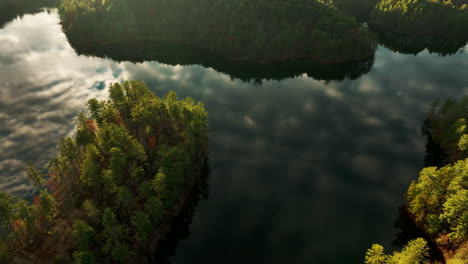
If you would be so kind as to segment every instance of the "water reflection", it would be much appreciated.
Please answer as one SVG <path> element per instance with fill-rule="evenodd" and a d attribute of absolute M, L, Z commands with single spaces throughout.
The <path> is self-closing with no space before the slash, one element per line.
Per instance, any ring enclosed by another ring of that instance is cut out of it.
<path fill-rule="evenodd" d="M 405 205 L 399 208 L 399 214 L 397 219 L 395 222 L 395 228 L 398 228 L 399 230 L 392 244 L 397 247 L 401 250 L 410 241 L 422 237 L 427 241 L 429 249 L 429 257 L 431 262 L 436 263 L 445 263 L 445 259 L 442 251 L 440 250 L 435 241 L 432 240 L 430 236 L 426 233 L 415 223 L 413 218 L 408 211 L 408 209 Z"/>
<path fill-rule="evenodd" d="M 422 237 L 428 242 L 429 250 L 429 254 L 432 262 L 440 263 L 444 263 L 445 261 L 443 254 L 437 245 L 426 232 L 417 225 L 413 217 L 408 210 L 407 201 L 405 201 L 403 205 L 398 210 L 398 216 L 395 222 L 395 228 L 398 228 L 398 232 L 395 237 L 392 244 L 398 248 L 401 249 L 408 244 L 408 242 L 417 238 Z M 449 157 L 438 143 L 434 139 L 429 117 L 428 115 L 422 123 L 421 130 L 422 135 L 426 137 L 425 154 L 424 161 L 421 168 L 435 166 L 440 168 L 446 166 L 449 162 Z"/>
<path fill-rule="evenodd" d="M 210 189 L 209 183 L 210 179 L 210 172 L 209 161 L 205 159 L 205 163 L 202 169 L 200 180 L 191 193 L 180 213 L 171 219 L 169 227 L 170 227 L 165 236 L 158 240 L 154 255 L 152 257 L 152 263 L 172 263 L 171 259 L 176 253 L 180 240 L 189 237 L 190 233 L 190 227 L 200 199 L 206 200 L 208 198 Z"/>
<path fill-rule="evenodd" d="M 323 1 L 258 1 L 240 0 L 235 3 L 223 1 L 201 0 L 194 2 L 187 2 L 183 0 L 164 1 L 142 0 L 138 3 L 131 1 L 121 1 L 113 3 L 102 1 L 95 1 L 80 6 L 76 1 L 65 0 L 59 10 L 63 26 L 71 44 L 78 50 L 87 45 L 92 48 L 96 45 L 114 45 L 135 47 L 142 44 L 148 46 L 154 43 L 181 44 L 200 48 L 233 61 L 242 61 L 260 63 L 266 63 L 299 59 L 309 59 L 317 62 L 328 63 L 360 61 L 371 59 L 375 53 L 376 43 L 367 28 L 357 23 L 354 18 L 332 7 Z M 178 50 L 177 44 L 168 51 L 170 57 Z M 135 52 L 152 52 L 149 48 L 143 51 L 139 49 Z"/>
<path fill-rule="evenodd" d="M 41 8 L 50 7 L 54 6 L 57 1 L 55 0 L 32 0 L 34 1 L 28 0 L 2 0 L 0 3 L 0 29 L 8 22 L 19 16 L 26 14 L 35 13 L 39 12 Z"/>
<path fill-rule="evenodd" d="M 152 60 L 171 65 L 200 65 L 206 68 L 212 68 L 219 72 L 229 75 L 232 79 L 236 78 L 245 81 L 254 81 L 259 84 L 263 80 L 279 80 L 296 77 L 306 74 L 310 77 L 320 80 L 334 80 L 355 79 L 369 72 L 372 67 L 374 61 L 373 57 L 368 59 L 355 61 L 328 63 L 320 63 L 309 60 L 300 60 L 271 63 L 259 63 L 230 60 L 202 49 L 189 46 L 149 42 L 134 42 L 122 44 L 101 44 L 94 42 L 80 43 L 82 42 L 71 42 L 74 48 L 80 55 L 95 56 L 106 58 L 110 58 L 117 61 L 128 61 L 136 63 Z"/>
<path fill-rule="evenodd" d="M 452 55 L 462 51 L 467 44 L 468 39 L 452 39 L 435 36 L 413 36 L 395 33 L 393 32 L 380 30 L 376 28 L 372 28 L 376 34 L 380 44 L 393 51 L 405 54 L 409 54 L 416 55 L 425 50 L 443 56 Z"/>
<path fill-rule="evenodd" d="M 65 32 L 70 43 L 79 54 L 107 57 L 119 61 L 140 62 L 154 60 L 173 65 L 185 65 L 198 64 L 215 70 L 245 81 L 254 80 L 259 83 L 261 79 L 278 80 L 295 77 L 305 74 L 316 79 L 333 80 L 354 79 L 368 72 L 372 66 L 376 47 L 375 41 L 367 28 L 359 24 L 350 16 L 323 3 L 312 1 L 298 9 L 299 2 L 279 2 L 251 1 L 239 2 L 234 6 L 230 3 L 203 0 L 194 5 L 179 1 L 144 1 L 135 5 L 131 2 L 109 5 L 97 2 L 88 10 L 82 10 L 69 1 L 67 8 L 60 8 L 60 14 Z M 294 12 L 293 16 L 282 11 L 288 9 Z"/>
<path fill-rule="evenodd" d="M 392 225 L 409 182 L 417 177 L 424 157 L 424 139 L 420 134 L 420 122 L 424 119 L 427 108 L 436 98 L 455 98 L 468 91 L 467 54 L 459 54 L 442 58 L 424 51 L 415 57 L 395 53 L 383 48 L 378 50 L 373 68 L 359 79 L 340 82 L 315 80 L 305 75 L 280 81 L 263 79 L 261 85 L 243 81 L 201 66 L 173 66 L 156 62 L 130 63 L 77 55 L 68 43 L 59 25 L 56 12 L 24 16 L 0 30 L 0 181 L 0 189 L 22 195 L 30 190 L 22 173 L 23 162 L 28 160 L 42 166 L 53 152 L 58 138 L 72 132 L 74 116 L 83 109 L 84 103 L 90 97 L 106 98 L 108 91 L 99 89 L 103 84 L 126 79 L 144 80 L 159 96 L 174 88 L 179 96 L 190 96 L 203 102 L 210 114 L 210 127 L 215 129 L 210 136 L 211 167 L 212 173 L 210 198 L 202 203 L 193 220 L 190 237 L 181 242 L 174 263 L 237 262 L 304 263 L 360 263 L 369 244 L 377 242 L 389 247 L 394 235 Z"/>
<path fill-rule="evenodd" d="M 103 82 L 108 83 L 116 79 L 112 74 L 119 66 L 106 60 L 78 57 L 66 41 L 66 37 L 61 30 L 56 12 L 52 13 L 43 12 L 33 15 L 27 15 L 8 24 L 5 28 L 0 30 L 0 107 L 0 188 L 16 194 L 25 195 L 31 191 L 31 187 L 26 182 L 23 170 L 25 161 L 32 161 L 41 166 L 45 164 L 55 150 L 55 144 L 59 138 L 67 135 L 72 129 L 74 125 L 74 117 L 84 108 L 84 104 L 89 98 L 106 96 L 104 91 L 99 91 L 91 87 L 96 83 Z"/>

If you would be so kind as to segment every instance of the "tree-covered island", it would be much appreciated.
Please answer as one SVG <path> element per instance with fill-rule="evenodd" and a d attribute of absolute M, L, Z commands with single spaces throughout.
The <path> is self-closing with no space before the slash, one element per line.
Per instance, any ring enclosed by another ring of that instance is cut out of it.
<path fill-rule="evenodd" d="M 2 239 L 0 243 L 0 263 L 166 263 L 168 252 L 160 252 L 173 237 L 174 225 L 182 214 L 190 214 L 197 194 L 204 185 L 207 173 L 207 114 L 201 102 L 197 104 L 191 99 L 177 100 L 175 92 L 170 92 L 162 99 L 151 93 L 144 83 L 132 81 L 112 84 L 109 89 L 110 97 L 108 101 L 90 100 L 87 105 L 88 114 L 82 113 L 77 117 L 77 130 L 74 138 L 66 138 L 60 141 L 58 155 L 49 161 L 48 176 L 44 177 L 33 166 L 28 166 L 27 173 L 40 192 L 31 205 L 25 201 L 5 193 L 0 193 L 0 230 Z"/>
<path fill-rule="evenodd" d="M 384 253 L 384 248 L 378 244 L 374 244 L 367 252 L 365 259 L 365 264 L 412 264 L 435 263 L 460 264 L 468 263 L 468 96 L 458 101 L 449 100 L 443 103 L 436 102 L 432 107 L 423 126 L 423 133 L 428 139 L 426 160 L 425 158 L 426 167 L 420 173 L 418 180 L 412 182 L 407 192 L 407 205 L 405 209 L 410 219 L 411 224 L 420 230 L 425 239 L 421 237 L 415 237 L 399 252 L 388 255 Z M 429 245 L 433 247 L 432 252 L 440 252 L 442 256 L 430 256 Z"/>
<path fill-rule="evenodd" d="M 120 0 L 94 1 L 62 0 L 59 10 L 64 30 L 72 46 L 81 47 L 87 45 L 133 43 L 143 41 L 158 42 L 194 46 L 236 61 L 245 61 L 263 63 L 299 59 L 310 59 L 315 61 L 328 63 L 365 60 L 373 57 L 376 46 L 368 29 L 357 22 L 355 18 L 336 8 L 332 0 L 292 0 L 288 1 L 276 0 L 237 1 L 221 0 L 175 0 L 171 1 L 161 0 L 144 0 L 140 1 Z"/>

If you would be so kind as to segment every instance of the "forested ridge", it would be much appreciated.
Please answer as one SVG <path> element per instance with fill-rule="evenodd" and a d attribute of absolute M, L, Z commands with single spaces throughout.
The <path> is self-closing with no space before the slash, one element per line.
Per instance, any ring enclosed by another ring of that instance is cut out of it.
<path fill-rule="evenodd" d="M 187 44 L 206 49 L 214 53 L 236 60 L 267 62 L 301 58 L 306 58 L 326 62 L 361 60 L 374 57 L 375 45 L 371 33 L 351 16 L 335 8 L 332 1 L 314 0 L 267 1 L 263 0 L 251 1 L 247 0 L 235 1 L 217 0 L 131 1 L 123 0 L 91 1 L 62 0 L 60 8 L 60 12 L 65 32 L 72 43 L 80 40 L 79 36 L 87 35 L 87 41 L 102 43 L 110 42 L 114 43 L 141 40 L 170 43 Z"/>
<path fill-rule="evenodd" d="M 458 101 L 449 100 L 444 102 L 436 102 L 431 108 L 423 127 L 423 132 L 428 138 L 428 152 L 425 163 L 429 165 L 420 172 L 419 179 L 411 183 L 407 192 L 407 204 L 406 209 L 414 225 L 424 233 L 428 240 L 421 237 L 412 239 L 401 251 L 388 255 L 384 253 L 384 248 L 378 244 L 374 244 L 366 253 L 365 264 L 402 264 L 435 263 L 461 264 L 468 263 L 468 126 L 468 96 Z M 429 244 L 435 246 L 442 254 L 442 260 L 429 255 Z"/>
<path fill-rule="evenodd" d="M 110 88 L 110 101 L 100 101 L 93 99 L 88 102 L 88 114 L 82 113 L 77 117 L 77 130 L 74 138 L 66 138 L 60 141 L 58 155 L 49 162 L 48 175 L 44 176 L 32 166 L 28 166 L 27 173 L 40 192 L 31 205 L 6 193 L 0 193 L 0 230 L 3 238 L 0 243 L 0 263 L 28 263 L 130 263 L 130 259 L 136 263 L 164 263 L 167 252 L 163 252 L 161 257 L 158 250 L 163 247 L 166 239 L 173 239 L 169 234 L 176 218 L 193 204 L 194 195 L 202 185 L 207 169 L 207 114 L 202 104 L 197 104 L 191 99 L 177 100 L 175 93 L 170 91 L 164 98 L 155 97 L 143 83 L 133 81 L 113 84 Z"/>
<path fill-rule="evenodd" d="M 373 26 L 396 32 L 420 36 L 435 35 L 441 37 L 448 37 L 458 39 L 468 39 L 468 0 L 381 0 L 376 6 L 371 14 L 369 23 Z"/>

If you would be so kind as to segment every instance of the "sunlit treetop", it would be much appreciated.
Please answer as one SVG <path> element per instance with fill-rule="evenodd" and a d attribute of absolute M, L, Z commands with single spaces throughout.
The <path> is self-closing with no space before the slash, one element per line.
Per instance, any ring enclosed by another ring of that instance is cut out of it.
<path fill-rule="evenodd" d="M 48 263 L 52 257 L 59 263 L 127 263 L 130 259 L 145 263 L 151 261 L 161 237 L 165 236 L 172 219 L 183 209 L 193 190 L 197 188 L 207 157 L 207 114 L 202 104 L 196 103 L 191 99 L 178 100 L 175 92 L 170 92 L 163 98 L 156 97 L 142 82 L 113 83 L 109 89 L 109 101 L 100 101 L 93 99 L 88 102 L 88 112 L 77 116 L 77 131 L 74 138 L 65 138 L 59 142 L 59 154 L 49 162 L 49 172 L 47 180 L 36 170 L 30 166 L 26 172 L 40 190 L 40 194 L 31 206 L 4 193 L 0 193 L 1 230 L 10 230 L 3 235 L 9 253 L 0 254 L 7 259 L 16 259 L 22 254 L 32 255 L 41 263 Z M 41 254 L 45 248 L 48 252 L 47 256 Z"/>

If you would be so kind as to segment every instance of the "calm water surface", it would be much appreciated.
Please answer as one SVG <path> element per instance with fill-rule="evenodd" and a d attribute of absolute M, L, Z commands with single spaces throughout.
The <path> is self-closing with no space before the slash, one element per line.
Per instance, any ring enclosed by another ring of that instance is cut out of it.
<path fill-rule="evenodd" d="M 335 81 L 319 81 L 304 75 L 279 81 L 245 82 L 202 66 L 172 66 L 154 62 L 134 63 L 77 55 L 62 31 L 57 13 L 53 10 L 15 19 L 0 29 L 0 190 L 27 197 L 33 191 L 23 172 L 25 160 L 42 167 L 55 152 L 56 140 L 73 133 L 74 117 L 83 110 L 86 100 L 95 97 L 106 99 L 107 85 L 113 82 L 134 79 L 145 81 L 157 95 L 162 95 L 172 89 L 181 97 L 189 96 L 204 103 L 210 115 L 210 136 L 211 192 L 208 200 L 201 202 L 192 224 L 190 237 L 181 241 L 174 260 L 175 264 L 196 263 L 362 263 L 366 248 L 375 242 L 390 246 L 396 231 L 393 224 L 406 189 L 422 167 L 425 140 L 418 132 L 430 103 L 439 98 L 458 98 L 468 92 L 468 56 L 465 51 L 445 58 L 424 51 L 416 56 L 399 54 L 380 47 L 377 52 L 374 65 L 369 73 L 355 80 Z"/>

